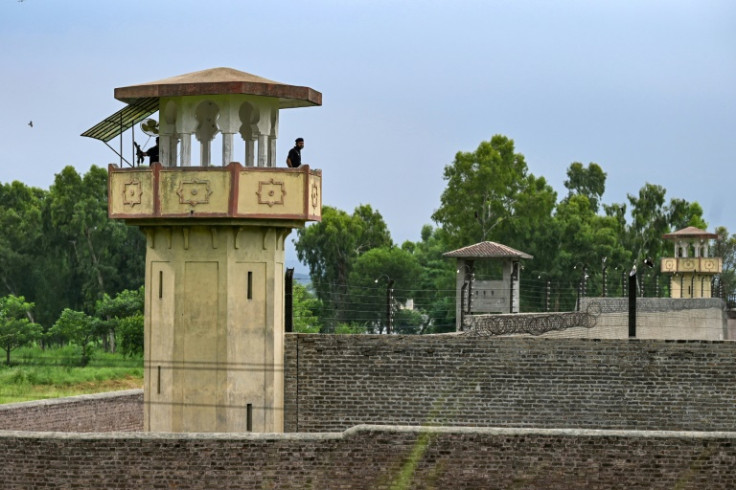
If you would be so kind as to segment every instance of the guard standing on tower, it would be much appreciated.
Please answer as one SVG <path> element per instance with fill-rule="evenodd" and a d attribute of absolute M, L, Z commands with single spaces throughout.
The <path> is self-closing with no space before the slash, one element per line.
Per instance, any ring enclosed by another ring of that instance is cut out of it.
<path fill-rule="evenodd" d="M 295 139 L 295 145 L 289 152 L 286 162 L 288 167 L 295 168 L 299 167 L 301 164 L 301 150 L 304 146 L 304 141 L 302 137 Z"/>

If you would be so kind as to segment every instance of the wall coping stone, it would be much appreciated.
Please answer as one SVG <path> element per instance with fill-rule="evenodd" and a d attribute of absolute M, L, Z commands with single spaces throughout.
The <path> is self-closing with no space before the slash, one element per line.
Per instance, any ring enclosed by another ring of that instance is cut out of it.
<path fill-rule="evenodd" d="M 7 410 L 17 410 L 23 408 L 32 408 L 82 402 L 117 398 L 122 397 L 140 395 L 143 393 L 143 389 L 132 389 L 130 390 L 123 390 L 92 394 L 85 394 L 59 398 L 52 398 L 5 404 L 0 404 L 0 412 Z"/>
<path fill-rule="evenodd" d="M 64 432 L 0 431 L 0 439 L 17 439 L 94 440 L 208 440 L 236 441 L 240 440 L 305 441 L 346 439 L 362 433 L 397 433 L 478 434 L 508 436 L 526 436 L 531 435 L 573 437 L 601 437 L 683 439 L 736 439 L 736 431 L 688 431 L 575 429 L 513 428 L 491 427 L 433 426 L 400 426 L 361 424 L 340 432 L 304 433 L 185 433 L 119 432 L 80 433 Z"/>
<path fill-rule="evenodd" d="M 379 341 L 389 339 L 393 341 L 406 339 L 448 337 L 481 339 L 494 342 L 531 342 L 574 343 L 580 342 L 619 343 L 633 342 L 638 343 L 653 343 L 724 344 L 735 344 L 734 340 L 675 339 L 658 339 L 624 338 L 619 339 L 603 338 L 587 338 L 583 337 L 569 338 L 541 337 L 516 337 L 512 336 L 482 337 L 468 335 L 468 332 L 452 332 L 439 334 L 405 335 L 391 335 L 387 337 L 385 334 L 327 334 L 295 333 L 286 333 L 286 337 L 298 338 L 300 342 L 316 340 L 316 337 L 330 337 L 334 342 L 345 341 L 354 336 L 358 336 L 362 339 L 374 340 Z"/>

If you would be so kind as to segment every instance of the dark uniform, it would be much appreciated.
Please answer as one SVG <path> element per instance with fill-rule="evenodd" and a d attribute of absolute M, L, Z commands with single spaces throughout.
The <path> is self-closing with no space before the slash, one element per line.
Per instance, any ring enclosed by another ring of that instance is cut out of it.
<path fill-rule="evenodd" d="M 156 145 L 148 149 L 144 154 L 149 157 L 149 164 L 152 164 L 156 162 L 159 162 L 159 147 L 157 142 Z"/>
<path fill-rule="evenodd" d="M 289 151 L 287 163 L 290 163 L 290 168 L 298 168 L 301 164 L 301 157 L 300 150 L 302 149 L 296 146 Z"/>

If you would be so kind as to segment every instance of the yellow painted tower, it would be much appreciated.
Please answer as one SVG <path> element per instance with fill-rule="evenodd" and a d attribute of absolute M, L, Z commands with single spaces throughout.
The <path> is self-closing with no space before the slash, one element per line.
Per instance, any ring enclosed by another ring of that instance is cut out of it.
<path fill-rule="evenodd" d="M 116 98 L 130 105 L 83 134 L 105 141 L 159 111 L 160 163 L 129 168 L 109 166 L 109 216 L 140 227 L 147 237 L 145 287 L 145 430 L 171 432 L 283 432 L 284 362 L 284 242 L 292 229 L 321 219 L 321 172 L 304 165 L 298 168 L 276 168 L 275 154 L 279 109 L 321 105 L 321 94 L 307 87 L 286 85 L 227 68 L 218 68 L 144 84 L 114 89 Z M 235 161 L 234 136 L 242 136 L 245 166 Z M 212 165 L 213 142 L 222 138 L 222 164 Z M 192 163 L 193 135 L 199 144 L 199 163 Z"/>
<path fill-rule="evenodd" d="M 711 281 L 715 275 L 722 272 L 722 258 L 711 256 L 710 240 L 717 239 L 718 235 L 693 227 L 688 227 L 666 235 L 662 237 L 675 243 L 675 256 L 670 258 L 663 258 L 661 262 L 661 271 L 670 275 L 670 297 L 675 298 L 708 298 L 712 297 Z"/>

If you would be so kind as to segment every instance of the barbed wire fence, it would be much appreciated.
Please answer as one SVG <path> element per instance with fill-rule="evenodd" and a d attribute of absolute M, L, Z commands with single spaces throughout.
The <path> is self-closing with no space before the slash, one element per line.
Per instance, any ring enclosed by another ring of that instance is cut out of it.
<path fill-rule="evenodd" d="M 628 293 L 623 284 L 608 288 L 606 297 L 602 296 L 602 287 L 593 283 L 565 285 L 542 279 L 522 279 L 520 286 L 520 314 L 472 314 L 467 317 L 469 329 L 459 334 L 482 337 L 517 335 L 621 338 L 626 328 L 628 298 L 620 292 Z M 318 324 L 347 318 L 356 328 L 348 333 L 387 334 L 387 300 L 393 316 L 394 327 L 391 333 L 410 334 L 456 332 L 457 289 L 394 288 L 393 294 L 388 296 L 384 285 L 369 286 L 349 284 L 345 287 L 336 289 L 346 305 L 343 310 L 294 312 L 294 320 L 312 321 L 315 317 Z M 714 297 L 685 300 L 676 300 L 664 297 L 670 292 L 651 281 L 652 288 L 637 289 L 638 313 L 642 325 L 654 325 L 661 330 L 669 329 L 668 338 L 711 340 L 724 339 L 723 334 L 714 326 L 718 321 L 718 312 L 726 304 L 722 298 L 715 298 L 721 291 L 712 287 Z M 231 369 L 256 372 L 274 368 L 257 364 L 220 362 L 201 364 L 167 364 L 165 369 L 194 371 Z M 23 366 L 44 368 L 50 366 L 73 366 L 76 358 L 50 358 L 36 357 L 31 360 L 16 356 L 13 368 Z M 100 367 L 116 368 L 145 367 L 142 359 L 105 359 L 95 363 Z"/>
<path fill-rule="evenodd" d="M 365 327 L 365 333 L 410 333 L 445 332 L 455 330 L 458 300 L 462 303 L 461 310 L 468 315 L 479 313 L 508 313 L 508 310 L 490 311 L 480 311 L 473 307 L 473 298 L 461 298 L 461 294 L 455 289 L 434 289 L 428 290 L 392 288 L 392 294 L 387 295 L 385 287 L 368 287 L 349 284 L 336 289 L 344 293 L 333 293 L 340 297 L 342 308 L 325 311 L 318 319 L 323 325 L 341 321 Z M 590 301 L 599 298 L 607 305 L 619 304 L 615 311 L 624 312 L 629 294 L 627 278 L 616 278 L 608 286 L 588 280 L 567 285 L 543 279 L 530 279 L 521 282 L 519 290 L 519 313 L 527 315 L 524 319 L 515 320 L 528 326 L 517 328 L 521 331 L 563 330 L 574 325 L 589 328 L 595 327 L 593 319 L 601 314 L 588 310 L 581 310 L 581 305 L 587 304 L 586 308 L 591 308 Z M 667 283 L 658 276 L 642 278 L 636 285 L 635 296 L 642 299 L 657 299 L 658 311 L 700 310 L 704 307 L 696 301 L 671 300 Z M 704 284 L 698 293 L 709 298 L 719 298 L 722 293 L 718 288 L 718 283 Z M 476 289 L 473 293 L 491 296 L 509 296 L 510 290 L 501 288 Z M 484 322 L 496 325 L 492 330 L 505 331 L 512 327 L 502 327 L 504 323 L 509 325 L 515 321 L 501 316 Z M 387 325 L 392 321 L 402 320 L 404 324 L 395 325 L 392 331 Z M 654 303 L 646 303 L 647 312 L 652 312 Z M 537 323 L 548 327 L 530 327 L 531 323 Z M 295 314 L 295 321 L 307 319 Z M 396 299 L 405 297 L 406 301 Z M 388 318 L 389 312 L 394 318 Z"/>

